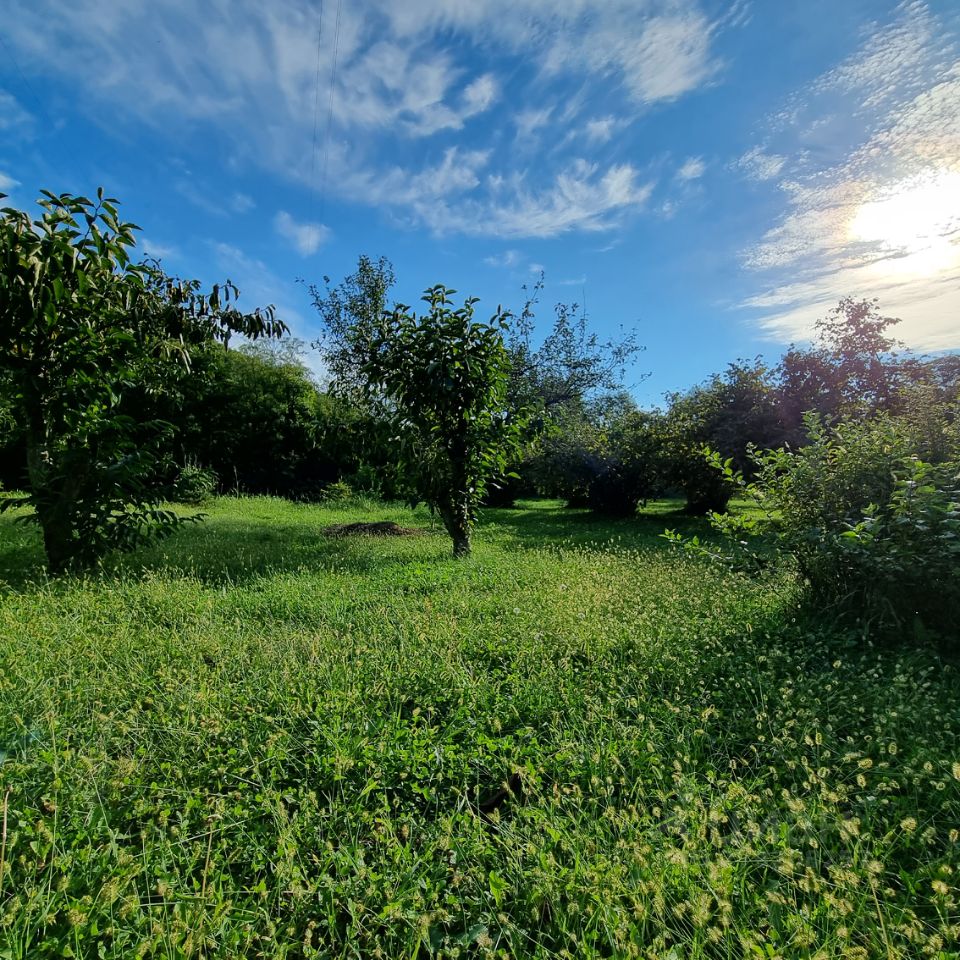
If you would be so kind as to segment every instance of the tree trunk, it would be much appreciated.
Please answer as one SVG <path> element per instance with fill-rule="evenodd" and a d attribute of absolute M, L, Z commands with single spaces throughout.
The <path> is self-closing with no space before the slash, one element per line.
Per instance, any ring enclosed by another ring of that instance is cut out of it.
<path fill-rule="evenodd" d="M 57 575 L 65 570 L 73 556 L 74 546 L 68 514 L 69 505 L 65 503 L 66 491 L 57 491 L 51 488 L 51 468 L 49 452 L 46 443 L 46 431 L 43 416 L 42 405 L 28 394 L 26 403 L 27 423 L 26 439 L 28 476 L 34 509 L 42 531 L 44 546 L 50 572 Z"/>
<path fill-rule="evenodd" d="M 445 528 L 453 543 L 453 556 L 458 559 L 468 556 L 471 551 L 471 542 L 469 516 L 465 504 L 448 504 L 439 511 Z"/>

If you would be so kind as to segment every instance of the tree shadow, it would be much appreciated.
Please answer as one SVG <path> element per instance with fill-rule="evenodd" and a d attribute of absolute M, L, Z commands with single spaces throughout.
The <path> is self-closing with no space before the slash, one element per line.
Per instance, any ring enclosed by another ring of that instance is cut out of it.
<path fill-rule="evenodd" d="M 186 525 L 161 542 L 145 546 L 128 555 L 114 555 L 100 567 L 79 576 L 94 578 L 124 576 L 142 577 L 152 575 L 189 576 L 209 584 L 241 584 L 273 574 L 327 569 L 361 576 L 384 572 L 385 568 L 448 558 L 450 545 L 441 531 L 419 527 L 417 535 L 406 537 L 332 537 L 323 532 L 329 522 L 301 522 L 237 518 L 220 515 L 207 522 Z M 0 522 L 0 591 L 23 593 L 42 583 L 54 582 L 48 575 L 39 530 L 19 523 L 15 532 L 7 520 Z M 69 575 L 57 580 L 67 583 L 75 578 Z"/>
<path fill-rule="evenodd" d="M 653 501 L 632 517 L 616 518 L 601 516 L 587 509 L 569 509 L 557 501 L 522 501 L 513 509 L 485 509 L 480 519 L 480 534 L 495 540 L 509 539 L 526 549 L 545 545 L 591 549 L 663 549 L 667 546 L 661 535 L 669 528 L 687 536 L 698 535 L 702 540 L 711 538 L 712 531 L 707 520 L 684 513 L 682 501 Z"/>

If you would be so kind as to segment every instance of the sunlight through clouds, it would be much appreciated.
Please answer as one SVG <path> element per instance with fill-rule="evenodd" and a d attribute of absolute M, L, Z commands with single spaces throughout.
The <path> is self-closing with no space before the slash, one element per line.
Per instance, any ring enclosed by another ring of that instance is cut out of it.
<path fill-rule="evenodd" d="M 922 2 L 902 6 L 898 21 L 869 35 L 859 52 L 812 84 L 809 98 L 796 101 L 777 141 L 778 163 L 766 165 L 760 148 L 745 154 L 737 164 L 758 181 L 776 178 L 787 208 L 778 222 L 744 253 L 744 264 L 773 281 L 765 292 L 748 297 L 744 305 L 760 312 L 760 323 L 776 338 L 805 338 L 827 306 L 845 295 L 879 297 L 885 310 L 905 317 L 898 331 L 911 347 L 941 349 L 960 346 L 960 141 L 960 61 L 955 40 Z M 825 121 L 862 133 L 846 157 L 831 165 L 817 164 L 805 146 Z"/>

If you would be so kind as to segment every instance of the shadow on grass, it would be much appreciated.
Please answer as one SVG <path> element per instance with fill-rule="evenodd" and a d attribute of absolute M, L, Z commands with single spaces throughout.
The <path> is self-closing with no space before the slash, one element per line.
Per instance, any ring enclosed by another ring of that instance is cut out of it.
<path fill-rule="evenodd" d="M 82 574 L 86 577 L 141 576 L 155 573 L 194 577 L 206 583 L 243 583 L 272 573 L 332 569 L 366 576 L 389 567 L 417 562 L 447 559 L 450 546 L 440 530 L 423 529 L 423 535 L 406 538 L 357 537 L 335 538 L 323 533 L 329 518 L 296 522 L 264 518 L 251 520 L 219 514 L 202 523 L 186 525 L 161 542 L 140 548 L 130 555 L 112 557 L 99 570 Z M 25 592 L 48 578 L 39 530 L 34 525 L 14 524 L 0 519 L 0 591 Z M 75 578 L 68 576 L 60 579 L 66 584 Z"/>
<path fill-rule="evenodd" d="M 406 538 L 355 537 L 333 538 L 323 532 L 337 518 L 322 511 L 307 510 L 295 517 L 280 517 L 259 511 L 255 503 L 240 502 L 243 512 L 216 511 L 205 523 L 185 525 L 163 542 L 142 548 L 130 555 L 113 558 L 91 576 L 167 574 L 173 576 L 189 575 L 207 583 L 244 583 L 272 573 L 331 570 L 364 576 L 413 563 L 450 560 L 450 544 L 442 528 L 410 513 L 403 525 L 416 525 L 424 535 Z M 680 501 L 655 501 L 633 518 L 615 519 L 599 517 L 587 510 L 567 509 L 558 501 L 523 501 L 517 509 L 484 509 L 481 514 L 477 542 L 505 549 L 534 549 L 545 546 L 578 547 L 585 549 L 669 549 L 661 536 L 666 527 L 702 537 L 710 533 L 707 521 L 684 515 Z M 45 562 L 38 528 L 3 517 L 0 521 L 0 588 L 19 593 L 46 579 Z M 396 510 L 385 505 L 382 511 L 375 509 L 353 519 L 373 520 L 396 519 Z"/>
<path fill-rule="evenodd" d="M 710 539 L 712 532 L 706 518 L 692 517 L 684 513 L 682 501 L 661 500 L 651 502 L 631 518 L 613 518 L 600 516 L 586 509 L 571 509 L 564 507 L 560 501 L 521 501 L 515 509 L 484 509 L 480 519 L 481 535 L 495 541 L 514 540 L 517 545 L 534 548 L 543 545 L 604 549 L 665 549 L 667 545 L 661 536 L 667 528 L 687 535 L 698 535 L 702 539 Z"/>

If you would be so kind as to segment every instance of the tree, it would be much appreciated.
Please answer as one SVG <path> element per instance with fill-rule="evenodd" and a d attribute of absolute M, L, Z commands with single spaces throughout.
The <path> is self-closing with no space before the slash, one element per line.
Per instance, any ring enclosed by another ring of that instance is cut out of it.
<path fill-rule="evenodd" d="M 161 507 L 162 495 L 154 482 L 161 440 L 172 429 L 167 422 L 132 415 L 130 395 L 160 393 L 174 380 L 190 371 L 191 354 L 202 345 L 237 333 L 252 337 L 277 335 L 286 329 L 269 308 L 245 315 L 234 306 L 238 291 L 230 282 L 201 294 L 199 283 L 167 277 L 156 263 L 132 263 L 135 224 L 118 220 L 117 202 L 100 191 L 96 200 L 42 192 L 40 220 L 12 207 L 0 210 L 0 376 L 8 379 L 11 403 L 24 430 L 29 491 L 26 497 L 6 500 L 0 506 L 29 505 L 35 510 L 31 518 L 40 524 L 50 569 L 56 573 L 73 564 L 97 560 L 112 548 L 129 549 L 148 536 L 168 532 L 183 521 Z"/>
<path fill-rule="evenodd" d="M 382 315 L 376 333 L 369 339 L 367 355 L 360 368 L 368 397 L 388 415 L 396 428 L 401 461 L 410 478 L 417 497 L 437 512 L 452 540 L 455 558 L 470 554 L 471 534 L 477 509 L 491 480 L 503 474 L 521 436 L 522 419 L 506 405 L 510 362 L 502 339 L 508 316 L 499 309 L 487 324 L 474 319 L 475 298 L 467 299 L 462 307 L 454 309 L 451 295 L 456 292 L 439 285 L 424 292 L 429 311 L 419 316 L 402 304 Z"/>
<path fill-rule="evenodd" d="M 814 346 L 808 350 L 790 346 L 777 368 L 778 386 L 783 418 L 791 441 L 797 444 L 804 442 L 804 414 L 812 410 L 831 420 L 841 417 L 868 415 L 892 409 L 906 369 L 896 361 L 895 350 L 901 345 L 887 334 L 887 329 L 901 321 L 880 314 L 877 300 L 845 297 L 823 318 L 816 323 L 817 338 Z"/>
<path fill-rule="evenodd" d="M 623 373 L 627 363 L 643 349 L 636 341 L 635 332 L 605 341 L 589 329 L 586 313 L 576 304 L 557 303 L 553 327 L 537 348 L 533 345 L 534 309 L 544 285 L 543 275 L 529 293 L 523 309 L 512 325 L 506 342 L 510 360 L 509 399 L 519 408 L 540 408 L 541 413 L 549 417 L 559 417 L 569 414 L 571 408 L 582 408 L 585 404 L 600 403 L 622 392 Z"/>
<path fill-rule="evenodd" d="M 179 390 L 166 392 L 160 414 L 165 419 L 177 419 L 177 434 L 169 450 L 177 464 L 196 463 L 215 472 L 224 485 L 251 492 L 303 498 L 314 497 L 322 488 L 340 478 L 340 434 L 344 425 L 339 413 L 340 402 L 322 393 L 298 351 L 302 346 L 293 340 L 273 340 L 244 344 L 238 349 L 228 349 L 216 341 L 194 354 L 193 376 L 184 379 Z"/>
<path fill-rule="evenodd" d="M 325 291 L 313 284 L 308 289 L 324 329 L 323 336 L 313 344 L 321 353 L 330 375 L 333 389 L 356 402 L 365 396 L 366 379 L 361 369 L 368 358 L 372 344 L 381 330 L 381 320 L 387 308 L 387 294 L 396 282 L 391 262 L 383 256 L 376 261 L 365 255 L 360 255 L 356 272 L 348 276 L 338 286 L 330 288 L 330 277 L 324 277 Z"/>
<path fill-rule="evenodd" d="M 706 460 L 703 451 L 706 446 L 727 458 L 732 458 L 737 469 L 748 470 L 750 465 L 749 450 L 751 444 L 766 448 L 780 445 L 783 439 L 783 429 L 769 370 L 758 360 L 751 363 L 741 362 L 730 364 L 723 375 L 715 375 L 706 382 L 684 393 L 675 393 L 668 396 L 669 408 L 656 429 L 660 430 L 667 483 L 681 488 L 687 499 L 687 512 L 697 515 L 725 511 L 733 490 Z"/>

